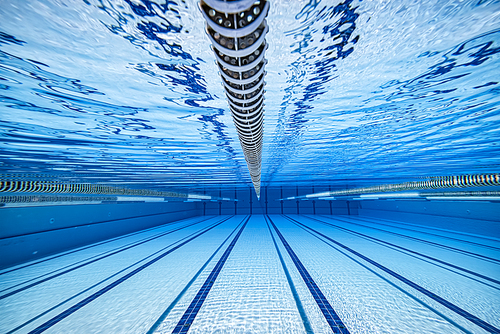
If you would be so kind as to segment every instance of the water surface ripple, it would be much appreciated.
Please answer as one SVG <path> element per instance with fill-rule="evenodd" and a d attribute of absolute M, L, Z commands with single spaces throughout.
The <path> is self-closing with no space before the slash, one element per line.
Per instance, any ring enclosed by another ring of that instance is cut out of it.
<path fill-rule="evenodd" d="M 267 83 L 262 182 L 266 185 L 312 184 L 317 185 L 363 185 L 439 175 L 498 172 L 500 152 L 500 4 L 496 1 L 312 1 L 273 1 L 269 15 Z M 221 184 L 250 186 L 251 182 L 204 29 L 202 17 L 194 0 L 180 1 L 117 0 L 27 1 L 4 0 L 0 9 L 0 174 L 65 178 L 69 180 L 113 183 L 146 188 L 217 188 Z"/>

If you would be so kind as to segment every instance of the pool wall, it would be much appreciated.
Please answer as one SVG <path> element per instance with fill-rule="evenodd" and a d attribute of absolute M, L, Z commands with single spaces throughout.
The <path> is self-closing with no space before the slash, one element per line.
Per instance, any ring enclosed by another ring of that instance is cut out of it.
<path fill-rule="evenodd" d="M 313 200 L 301 201 L 295 200 L 279 201 L 280 198 L 310 194 L 310 193 L 328 191 L 329 187 L 300 186 L 302 187 L 287 186 L 277 187 L 266 187 L 261 187 L 261 195 L 260 202 L 257 198 L 253 189 L 249 188 L 225 188 L 218 191 L 208 193 L 213 196 L 226 197 L 238 200 L 235 202 L 205 202 L 202 205 L 202 211 L 204 215 L 221 215 L 244 214 L 321 214 L 344 215 L 357 215 L 358 202 L 340 200 L 332 201 Z"/>
<path fill-rule="evenodd" d="M 359 202 L 359 215 L 418 224 L 436 228 L 447 229 L 462 232 L 500 238 L 500 202 L 476 201 L 444 201 L 438 200 L 434 201 L 422 200 L 368 200 Z"/>
<path fill-rule="evenodd" d="M 32 260 L 77 247 L 141 230 L 186 218 L 201 215 L 200 202 L 121 203 L 117 202 L 105 204 L 53 205 L 33 207 L 12 207 L 0 208 L 0 268 Z"/>
<path fill-rule="evenodd" d="M 228 188 L 207 192 L 214 196 L 230 198 L 238 201 L 160 202 L 115 202 L 99 204 L 55 205 L 24 207 L 8 207 L 0 208 L 0 258 L 0 269 L 10 266 L 133 232 L 195 216 L 267 214 L 345 215 L 373 217 L 410 223 L 492 237 L 500 238 L 500 202 L 474 201 L 396 200 L 289 200 L 279 201 L 280 198 L 303 195 L 316 192 L 328 191 L 328 187 L 263 187 L 259 202 L 252 188 Z"/>

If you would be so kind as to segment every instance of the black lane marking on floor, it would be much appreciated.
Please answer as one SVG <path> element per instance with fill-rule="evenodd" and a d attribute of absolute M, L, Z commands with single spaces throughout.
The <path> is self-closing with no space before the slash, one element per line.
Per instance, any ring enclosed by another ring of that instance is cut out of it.
<path fill-rule="evenodd" d="M 352 256 L 348 254 L 344 251 L 332 245 L 317 235 L 301 226 L 297 226 L 300 228 L 322 242 L 333 248 L 343 255 L 362 267 L 369 271 L 379 278 L 403 293 L 415 301 L 428 309 L 444 319 L 457 328 L 465 333 L 470 334 L 474 334 L 469 331 L 428 304 L 423 301 L 402 288 L 366 265 L 357 260 Z M 284 217 L 288 219 L 288 217 Z"/>
<path fill-rule="evenodd" d="M 187 284 L 184 288 L 171 303 L 158 319 L 147 332 L 146 334 L 150 334 L 154 333 L 156 329 L 160 326 L 172 310 L 183 296 L 196 280 L 199 276 L 212 260 L 223 246 L 238 229 L 248 216 L 246 216 L 236 227 L 221 244 L 210 257 L 193 277 Z"/>
<path fill-rule="evenodd" d="M 284 246 L 291 258 L 304 281 L 320 309 L 333 332 L 334 333 L 349 334 L 348 330 L 345 326 L 342 321 L 308 272 L 302 263 L 269 216 L 268 218 Z"/>
<path fill-rule="evenodd" d="M 32 283 L 7 293 L 0 296 L 0 300 L 1 300 L 33 287 L 73 271 L 91 264 L 135 247 L 164 236 L 178 231 L 190 226 L 200 223 L 196 222 L 165 232 L 161 233 L 155 236 L 147 238 L 141 241 L 134 243 L 128 245 L 120 249 L 112 251 L 105 255 L 89 260 L 86 259 L 82 261 L 87 261 L 78 265 L 44 278 Z M 80 261 L 76 263 L 83 262 Z M 73 264 L 68 266 L 75 265 Z"/>
<path fill-rule="evenodd" d="M 333 239 L 301 223 L 290 217 L 288 218 L 328 240 L 338 246 L 353 254 L 371 264 L 418 291 L 432 299 L 478 326 L 491 333 L 500 333 L 500 329 L 499 329 L 475 316 L 452 303 L 437 295 L 399 274 L 371 259 Z"/>
<path fill-rule="evenodd" d="M 162 228 L 168 225 L 171 225 L 188 222 L 190 220 L 200 217 L 200 216 L 183 219 L 178 221 L 170 222 L 157 226 L 127 234 L 89 245 L 66 252 L 61 253 L 56 255 L 47 257 L 37 261 L 28 263 L 27 264 L 0 272 L 0 276 L 5 274 L 29 267 L 38 264 L 78 252 L 112 242 L 139 234 L 148 232 L 157 229 Z M 199 222 L 202 222 L 209 219 L 209 218 L 206 219 Z"/>
<path fill-rule="evenodd" d="M 500 239 L 498 238 L 481 235 L 471 233 L 463 232 L 452 230 L 439 228 L 431 226 L 424 225 L 418 224 L 405 223 L 405 222 L 390 220 L 386 219 L 377 217 L 372 219 L 376 219 L 387 223 L 398 225 L 403 225 L 420 228 L 428 229 L 451 234 L 455 234 L 472 238 L 485 240 L 494 242 L 499 243 Z"/>
<path fill-rule="evenodd" d="M 376 230 L 401 237 L 419 242 L 429 244 L 441 248 L 453 251 L 454 252 L 459 253 L 476 258 L 489 262 L 497 264 L 500 264 L 500 260 L 479 254 L 477 253 L 471 252 L 450 246 L 414 237 L 378 228 L 352 222 L 353 221 L 346 220 L 339 218 L 335 218 L 336 220 L 341 221 L 346 223 L 363 227 Z M 325 217 L 326 218 L 334 220 L 333 218 Z"/>
<path fill-rule="evenodd" d="M 41 280 L 12 292 L 12 294 L 22 291 L 27 288 L 32 287 L 51 279 L 74 270 L 105 258 L 109 256 L 114 255 L 123 251 L 164 236 L 188 227 L 207 221 L 212 218 L 208 218 L 197 222 L 193 222 L 173 230 L 167 231 L 136 241 L 129 243 L 90 257 L 78 261 L 52 271 L 16 284 L 7 288 L 0 290 L 0 293 L 28 283 L 35 280 L 40 279 Z M 71 268 L 61 273 L 55 274 L 55 273 L 67 268 Z M 4 295 L 0 295 L 0 300 L 5 298 Z M 82 263 L 84 264 L 76 267 L 72 267 Z M 44 279 L 41 278 L 51 275 L 53 275 Z M 83 262 L 88 261 L 90 262 L 83 263 Z"/>
<path fill-rule="evenodd" d="M 267 216 L 265 216 L 267 226 L 271 235 L 272 239 L 278 255 L 288 283 L 294 299 L 295 303 L 303 324 L 306 333 L 314 333 L 312 329 L 311 325 L 303 306 L 292 279 L 290 275 L 281 253 L 275 239 L 270 226 L 267 220 Z"/>
<path fill-rule="evenodd" d="M 148 217 L 163 215 L 174 213 L 185 212 L 185 210 L 178 210 L 180 211 L 175 211 L 163 213 L 150 214 L 138 216 L 130 217 L 123 218 L 97 222 L 93 223 L 76 225 L 65 227 L 56 228 L 48 230 L 39 231 L 16 235 L 5 237 L 0 237 L 0 240 L 5 240 L 5 239 L 21 237 L 38 234 L 41 233 L 47 233 L 55 231 L 70 229 L 81 227 L 90 226 L 118 221 L 132 219 Z"/>
<path fill-rule="evenodd" d="M 155 263 L 174 251 L 216 227 L 234 216 L 230 216 L 202 231 L 197 233 L 193 236 L 172 248 L 166 251 L 144 264 L 115 281 L 86 298 L 74 305 L 59 314 L 33 330 L 28 333 L 30 334 L 37 334 L 43 332 L 64 319 L 99 297 L 117 286 L 138 273 Z"/>
<path fill-rule="evenodd" d="M 356 217 L 351 219 L 362 222 L 367 223 L 383 226 L 385 226 L 397 229 L 402 230 L 428 235 L 441 238 L 472 245 L 479 247 L 493 250 L 500 251 L 500 248 L 498 247 L 482 244 L 475 242 L 467 240 L 446 236 L 438 234 L 422 231 L 412 229 L 393 225 L 389 224 L 379 223 L 368 220 L 362 218 Z"/>
<path fill-rule="evenodd" d="M 91 286 L 68 298 L 56 305 L 48 309 L 34 317 L 10 331 L 5 334 L 11 334 L 15 332 L 29 324 L 61 306 L 74 299 L 95 288 L 114 277 L 119 275 L 134 267 L 140 263 L 143 262 L 161 252 L 179 243 L 188 238 L 192 235 L 196 234 L 197 232 L 191 234 L 178 240 L 173 243 L 166 246 L 151 254 L 146 257 L 139 260 L 132 264 L 109 276 Z M 206 221 L 207 219 L 202 220 Z"/>
<path fill-rule="evenodd" d="M 222 256 L 217 263 L 191 303 L 177 324 L 172 333 L 187 333 L 190 327 L 206 298 L 225 263 L 234 247 L 242 232 L 246 226 L 251 216 L 248 216 L 240 229 Z"/>
<path fill-rule="evenodd" d="M 370 241 L 378 243 L 386 247 L 390 246 L 396 248 L 396 251 L 400 250 L 426 258 L 436 262 L 450 267 L 464 272 L 469 274 L 500 285 L 500 281 L 495 279 L 467 269 L 430 256 L 421 253 L 377 238 L 358 232 L 330 223 L 308 216 L 304 216 L 309 219 L 314 220 L 331 227 L 336 228 L 343 231 L 347 233 L 353 234 L 366 239 Z M 484 282 L 456 272 L 452 270 L 450 271 L 465 277 L 469 278 L 479 283 L 484 284 L 495 289 L 500 290 L 500 288 L 491 285 Z M 433 263 L 428 261 L 424 261 L 434 265 L 437 265 Z M 449 270 L 449 269 L 439 266 L 441 268 Z M 421 260 L 423 260 L 418 257 L 413 257 Z M 401 253 L 405 254 L 404 252 Z"/>

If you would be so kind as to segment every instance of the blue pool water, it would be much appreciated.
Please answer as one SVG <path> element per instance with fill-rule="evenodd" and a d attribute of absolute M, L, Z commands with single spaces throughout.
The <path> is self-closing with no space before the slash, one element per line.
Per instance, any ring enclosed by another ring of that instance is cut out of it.
<path fill-rule="evenodd" d="M 277 1 L 272 3 L 268 19 L 264 144 L 262 164 L 262 185 L 305 184 L 344 186 L 347 182 L 360 185 L 441 175 L 496 172 L 499 161 L 499 74 L 500 6 L 497 1 L 344 1 Z M 1 94 L 1 173 L 37 173 L 88 181 L 111 182 L 145 188 L 217 187 L 221 184 L 250 185 L 250 180 L 201 15 L 196 1 L 30 1 L 4 0 L 0 6 Z"/>
<path fill-rule="evenodd" d="M 500 2 L 495 0 L 344 1 L 296 0 L 270 1 L 267 36 L 264 135 L 260 199 L 255 194 L 202 15 L 196 0 L 1 0 L 0 5 L 0 333 L 492 333 L 500 333 Z M 344 189 L 354 190 L 354 195 L 338 195 Z"/>

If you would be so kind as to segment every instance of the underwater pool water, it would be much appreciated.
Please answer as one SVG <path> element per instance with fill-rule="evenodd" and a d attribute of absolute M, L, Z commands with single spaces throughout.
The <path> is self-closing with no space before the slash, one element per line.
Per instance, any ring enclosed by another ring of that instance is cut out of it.
<path fill-rule="evenodd" d="M 268 19 L 264 141 L 262 164 L 262 185 L 362 185 L 430 176 L 496 172 L 498 166 L 500 127 L 498 82 L 500 21 L 500 6 L 497 1 L 276 1 L 271 3 Z M 151 189 L 178 188 L 218 188 L 219 184 L 249 186 L 250 179 L 229 110 L 208 38 L 204 31 L 204 21 L 195 1 L 6 1 L 0 5 L 1 96 L 0 117 L 0 168 L 2 173 L 35 174 L 39 177 L 120 184 Z"/>
<path fill-rule="evenodd" d="M 482 333 L 500 333 L 500 174 L 500 1 L 356 1 L 296 0 L 270 1 L 267 36 L 264 135 L 260 200 L 256 198 L 202 15 L 196 0 L 1 0 L 0 5 L 0 293 L 0 333 Z M 411 184 L 442 183 L 459 176 L 454 187 L 402 187 Z M 384 192 L 397 184 L 407 197 L 397 193 L 356 192 L 359 186 Z"/>

